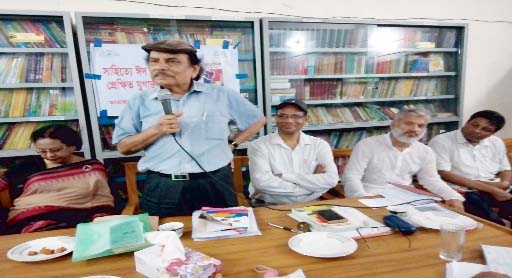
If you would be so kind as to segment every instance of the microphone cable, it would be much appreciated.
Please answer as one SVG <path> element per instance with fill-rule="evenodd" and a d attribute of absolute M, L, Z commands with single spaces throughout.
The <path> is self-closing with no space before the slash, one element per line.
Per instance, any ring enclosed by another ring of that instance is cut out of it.
<path fill-rule="evenodd" d="M 408 204 L 413 204 L 417 202 L 424 201 L 428 201 L 430 202 L 424 204 L 437 203 L 437 200 L 430 198 L 424 198 L 422 199 L 418 199 L 406 202 L 396 204 L 380 206 L 353 206 L 347 205 L 333 204 L 327 203 L 308 205 L 309 206 L 334 206 L 352 208 L 365 209 L 369 209 L 386 208 L 392 206 L 396 206 Z M 271 207 L 275 205 L 269 205 L 265 206 L 260 206 L 271 210 L 282 211 L 290 211 L 293 209 L 280 209 Z"/>
<path fill-rule="evenodd" d="M 174 140 L 179 147 L 195 162 L 197 166 L 213 180 L 218 184 L 223 186 L 226 188 L 236 196 L 241 197 L 243 197 L 243 199 L 247 199 L 246 198 L 242 193 L 238 193 L 234 191 L 233 186 L 230 186 L 222 181 L 218 179 L 205 169 L 194 156 L 187 151 L 181 144 L 176 137 L 176 133 L 171 134 L 174 139 Z"/>
<path fill-rule="evenodd" d="M 234 191 L 233 187 L 221 181 L 215 177 L 202 166 L 195 157 L 188 152 L 181 144 L 176 137 L 175 133 L 171 134 L 178 146 L 197 164 L 201 170 L 205 173 L 215 182 L 219 185 L 223 186 L 230 192 L 239 197 L 243 197 L 243 199 L 246 199 L 244 195 L 240 193 Z M 168 94 L 162 94 L 158 96 L 158 98 L 162 105 L 163 110 L 165 115 L 172 115 L 173 113 L 172 105 L 171 100 L 172 95 Z"/>

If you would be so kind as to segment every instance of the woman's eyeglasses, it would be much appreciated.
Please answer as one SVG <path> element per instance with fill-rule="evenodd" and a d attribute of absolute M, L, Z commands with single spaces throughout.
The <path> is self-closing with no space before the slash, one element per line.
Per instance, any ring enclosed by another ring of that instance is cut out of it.
<path fill-rule="evenodd" d="M 62 145 L 62 146 L 49 149 L 36 149 L 35 151 L 39 154 L 43 155 L 54 154 L 59 152 L 62 151 L 68 147 L 66 145 Z"/>

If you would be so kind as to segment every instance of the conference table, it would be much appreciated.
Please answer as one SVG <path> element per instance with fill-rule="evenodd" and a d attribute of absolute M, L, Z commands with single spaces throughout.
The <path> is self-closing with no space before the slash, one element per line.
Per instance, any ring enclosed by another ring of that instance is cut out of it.
<path fill-rule="evenodd" d="M 288 248 L 288 241 L 295 233 L 269 226 L 267 222 L 293 227 L 298 223 L 289 217 L 287 209 L 305 206 L 306 204 L 272 206 L 280 211 L 262 207 L 254 209 L 259 228 L 262 232 L 262 236 L 205 241 L 192 241 L 191 236 L 191 217 L 176 217 L 160 219 L 160 223 L 179 221 L 186 223 L 182 240 L 185 246 L 194 249 L 221 260 L 223 277 L 234 277 L 247 278 L 263 276 L 252 269 L 257 265 L 264 265 L 278 270 L 281 277 L 301 267 L 307 278 L 348 277 L 445 277 L 446 261 L 439 258 L 439 231 L 421 228 L 410 237 L 411 247 L 406 237 L 396 232 L 390 235 L 368 238 L 366 243 L 361 239 L 357 240 L 358 248 L 352 255 L 335 258 L 318 258 L 301 255 Z M 0 277 L 82 277 L 94 275 L 110 275 L 129 278 L 134 277 L 140 278 L 144 276 L 136 272 L 133 252 L 79 262 L 71 263 L 71 254 L 49 260 L 29 263 L 12 261 L 6 257 L 7 251 L 18 244 L 31 240 L 51 236 L 74 235 L 75 229 L 65 229 L 28 234 L 0 236 Z M 484 227 L 467 232 L 462 261 L 485 264 L 480 244 L 512 247 L 512 230 L 478 218 Z M 353 198 L 306 203 L 313 204 L 325 203 L 350 206 L 365 206 Z M 382 223 L 382 217 L 388 213 L 386 209 L 361 208 L 360 211 Z"/>

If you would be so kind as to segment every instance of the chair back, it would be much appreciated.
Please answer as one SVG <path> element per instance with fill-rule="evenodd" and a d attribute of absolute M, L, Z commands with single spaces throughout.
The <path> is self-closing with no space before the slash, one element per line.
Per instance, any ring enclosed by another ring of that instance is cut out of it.
<path fill-rule="evenodd" d="M 339 175 L 341 176 L 347 163 L 352 151 L 352 149 L 334 149 L 332 150 L 335 163 L 337 166 Z M 321 199 L 328 200 L 342 198 L 344 198 L 343 187 L 340 181 L 338 184 L 334 187 L 330 189 L 325 193 L 321 196 Z"/>
<path fill-rule="evenodd" d="M 510 163 L 512 163 L 512 138 L 504 138 L 503 140 L 505 144 L 508 158 Z"/>
<path fill-rule="evenodd" d="M 136 176 L 138 172 L 137 169 L 137 162 L 123 162 L 126 183 L 127 195 L 127 203 L 124 209 L 121 214 L 130 215 L 140 212 L 139 199 L 139 192 L 137 186 Z M 248 202 L 243 194 L 244 187 L 243 180 L 243 167 L 248 166 L 248 161 L 249 161 L 247 156 L 238 156 L 233 159 L 233 178 L 234 190 L 237 196 L 238 205 L 250 206 L 249 202 Z"/>
<path fill-rule="evenodd" d="M 137 186 L 136 176 L 138 171 L 137 170 L 137 162 L 123 162 L 125 176 L 127 193 L 127 203 L 124 209 L 123 208 L 122 214 L 127 215 L 132 215 L 140 211 L 139 200 L 139 192 Z"/>
<path fill-rule="evenodd" d="M 7 208 L 5 209 L 10 209 L 12 206 L 12 202 L 10 197 L 10 193 L 8 189 L 0 189 L 0 207 Z M 3 176 L 7 169 L 0 169 L 0 177 Z"/>
<path fill-rule="evenodd" d="M 233 183 L 235 192 L 237 196 L 238 205 L 243 206 L 250 206 L 250 205 L 244 194 L 244 188 L 243 171 L 245 167 L 249 165 L 249 158 L 246 156 L 235 156 L 233 159 Z"/>
<path fill-rule="evenodd" d="M 5 209 L 10 209 L 12 206 L 12 202 L 10 196 L 9 190 L 7 189 L 0 191 L 0 207 L 7 208 Z"/>

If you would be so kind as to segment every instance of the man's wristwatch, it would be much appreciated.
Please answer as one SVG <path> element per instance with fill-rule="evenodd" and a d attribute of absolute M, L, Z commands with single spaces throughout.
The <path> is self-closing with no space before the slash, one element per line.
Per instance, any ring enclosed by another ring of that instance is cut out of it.
<path fill-rule="evenodd" d="M 232 147 L 233 145 L 233 149 L 237 149 L 239 145 L 236 141 L 233 140 L 230 144 L 231 144 Z"/>

